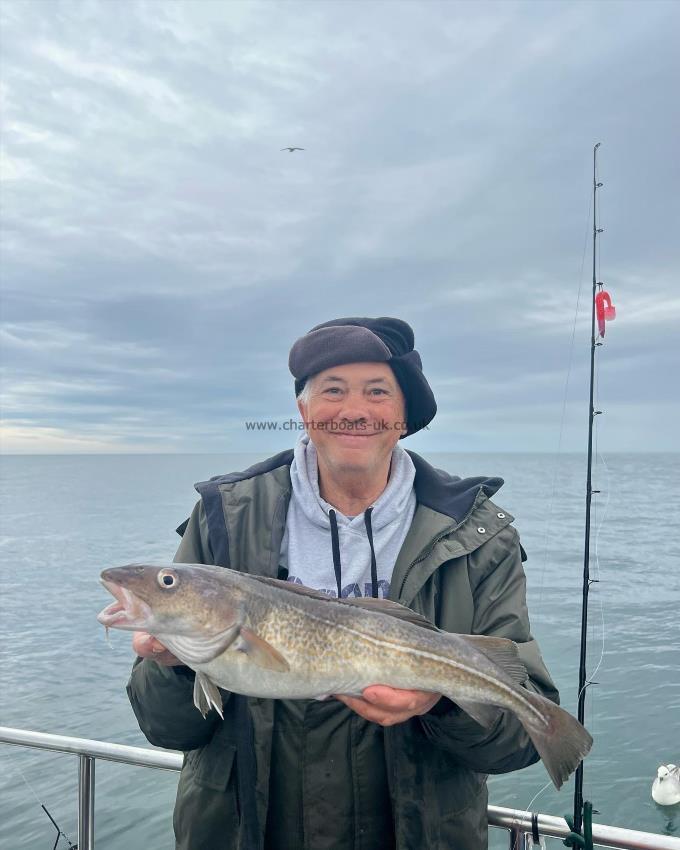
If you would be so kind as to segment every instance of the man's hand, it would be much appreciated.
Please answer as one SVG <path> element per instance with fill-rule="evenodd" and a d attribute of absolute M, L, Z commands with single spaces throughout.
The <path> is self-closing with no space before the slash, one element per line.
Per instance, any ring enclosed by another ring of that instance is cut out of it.
<path fill-rule="evenodd" d="M 339 695 L 335 697 L 351 709 L 366 719 L 384 726 L 389 726 L 404 722 L 414 716 L 424 714 L 432 708 L 441 698 L 440 694 L 415 690 L 396 689 L 383 685 L 375 685 L 364 689 L 362 698 Z"/>
<path fill-rule="evenodd" d="M 176 666 L 184 664 L 178 659 L 162 644 L 155 638 L 146 632 L 138 631 L 133 634 L 132 648 L 137 655 L 143 658 L 149 658 L 163 666 Z"/>

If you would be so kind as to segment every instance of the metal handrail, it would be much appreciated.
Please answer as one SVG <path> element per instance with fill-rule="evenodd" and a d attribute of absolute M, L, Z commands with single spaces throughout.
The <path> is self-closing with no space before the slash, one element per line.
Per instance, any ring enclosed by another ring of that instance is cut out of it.
<path fill-rule="evenodd" d="M 626 828 L 593 823 L 592 828 L 593 844 L 623 850 L 680 850 L 680 839 L 664 835 L 639 831 Z M 500 827 L 528 836 L 531 844 L 532 826 L 532 813 L 489 805 L 488 810 L 489 825 Z M 562 839 L 571 832 L 564 818 L 538 813 L 538 827 L 539 835 Z M 516 845 L 511 841 L 511 846 L 523 848 L 523 844 Z"/>
<path fill-rule="evenodd" d="M 144 748 L 107 742 L 0 726 L 0 743 L 7 743 L 40 749 L 87 756 L 93 758 L 148 767 L 179 771 L 182 766 L 182 757 L 180 753 L 159 749 Z"/>
<path fill-rule="evenodd" d="M 78 819 L 78 850 L 94 850 L 94 759 L 100 759 L 139 766 L 179 771 L 184 760 L 179 753 L 157 749 L 143 748 L 81 738 L 65 736 L 0 726 L 0 743 L 4 743 L 78 755 L 80 759 Z M 664 835 L 599 824 L 592 826 L 593 841 L 597 845 L 624 850 L 680 850 L 680 839 Z M 532 813 L 524 811 L 489 805 L 488 820 L 490 826 L 507 829 L 510 833 L 510 847 L 519 850 L 531 845 Z M 570 831 L 564 818 L 538 813 L 539 835 L 563 839 Z"/>

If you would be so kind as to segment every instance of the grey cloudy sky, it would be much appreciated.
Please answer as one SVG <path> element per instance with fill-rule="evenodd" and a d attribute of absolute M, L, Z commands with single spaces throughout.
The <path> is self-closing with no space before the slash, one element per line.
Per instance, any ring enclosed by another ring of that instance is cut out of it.
<path fill-rule="evenodd" d="M 7 452 L 134 451 L 275 451 L 291 444 L 290 432 L 247 433 L 243 420 L 283 420 L 296 415 L 286 357 L 292 341 L 317 322 L 344 315 L 396 315 L 410 321 L 441 410 L 429 431 L 407 440 L 415 450 L 549 451 L 557 449 L 579 284 L 583 283 L 561 448 L 583 449 L 586 423 L 590 280 L 588 243 L 592 145 L 601 140 L 601 274 L 618 307 L 599 364 L 600 446 L 603 450 L 676 450 L 680 241 L 678 150 L 678 2 L 200 2 L 6 2 L 2 3 L 2 379 L 3 449 Z M 305 152 L 279 152 L 284 145 L 301 145 Z"/>

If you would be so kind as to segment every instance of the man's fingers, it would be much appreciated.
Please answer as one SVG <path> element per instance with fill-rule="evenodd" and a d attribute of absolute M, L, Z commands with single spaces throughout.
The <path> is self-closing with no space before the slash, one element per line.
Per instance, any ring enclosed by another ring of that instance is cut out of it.
<path fill-rule="evenodd" d="M 388 726 L 405 721 L 413 714 L 407 711 L 403 712 L 393 712 L 382 707 L 377 707 L 360 698 L 339 695 L 335 697 L 365 719 L 383 726 Z"/>
<path fill-rule="evenodd" d="M 163 652 L 166 648 L 155 638 L 151 635 L 145 632 L 135 632 L 133 636 L 133 648 L 139 656 L 146 657 Z"/>
<path fill-rule="evenodd" d="M 182 664 L 168 649 L 153 636 L 145 632 L 135 632 L 133 636 L 132 646 L 135 653 L 143 658 L 150 658 L 160 664 L 167 666 L 173 666 Z"/>
<path fill-rule="evenodd" d="M 425 714 L 439 701 L 441 695 L 429 692 L 395 689 L 388 686 L 377 685 L 364 689 L 362 698 L 339 695 L 335 696 L 359 715 L 368 720 L 384 726 L 389 726 L 404 722 L 414 716 Z"/>
<path fill-rule="evenodd" d="M 353 710 L 359 712 L 371 708 L 363 699 L 344 695 L 336 695 L 335 698 L 342 702 Z"/>
<path fill-rule="evenodd" d="M 384 703 L 373 704 L 362 698 L 351 697 L 339 694 L 335 697 L 358 714 L 368 720 L 384 726 L 390 726 L 404 722 L 414 716 L 426 713 L 441 697 L 437 694 L 432 694 L 425 692 L 399 692 L 407 696 L 403 698 L 409 703 L 406 708 L 402 701 L 400 707 L 396 709 Z M 412 707 L 411 702 L 415 699 L 417 704 Z M 414 698 L 409 697 L 411 693 L 416 694 Z"/>
<path fill-rule="evenodd" d="M 426 713 L 438 700 L 440 695 L 422 691 L 397 689 L 381 685 L 376 685 L 366 688 L 363 692 L 363 699 L 371 704 L 378 705 L 399 712 L 408 712 L 417 714 Z"/>
<path fill-rule="evenodd" d="M 394 689 L 388 686 L 378 685 L 367 687 L 363 692 L 363 699 L 372 704 L 378 704 L 399 710 L 410 708 L 409 703 L 413 701 L 413 692 Z"/>

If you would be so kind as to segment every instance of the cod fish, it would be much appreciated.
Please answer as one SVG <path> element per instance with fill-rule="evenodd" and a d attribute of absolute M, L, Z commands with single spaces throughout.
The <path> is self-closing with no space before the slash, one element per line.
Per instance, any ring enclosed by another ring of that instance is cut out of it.
<path fill-rule="evenodd" d="M 562 708 L 520 685 L 528 677 L 514 642 L 501 638 L 462 635 L 441 631 L 424 618 L 400 604 L 376 599 L 338 599 L 292 583 L 205 565 L 158 566 L 135 564 L 104 570 L 100 580 L 116 599 L 97 616 L 106 628 L 148 631 L 195 673 L 194 702 L 204 716 L 212 707 L 222 714 L 222 700 L 218 687 L 247 696 L 288 699 L 324 699 L 333 694 L 360 695 L 364 688 L 376 684 L 441 693 L 457 704 L 483 727 L 491 727 L 502 708 L 514 712 L 531 738 L 555 786 L 559 788 L 590 750 L 592 738 L 580 723 Z"/>

